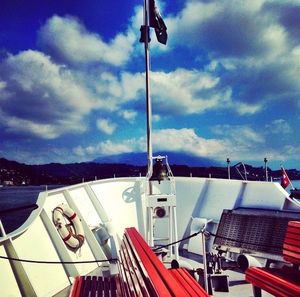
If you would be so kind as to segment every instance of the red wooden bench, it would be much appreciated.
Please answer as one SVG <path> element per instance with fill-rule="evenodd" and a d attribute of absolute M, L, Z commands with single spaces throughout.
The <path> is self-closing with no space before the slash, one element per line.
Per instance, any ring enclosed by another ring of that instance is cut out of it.
<path fill-rule="evenodd" d="M 135 228 L 126 228 L 121 244 L 119 255 L 119 275 L 110 277 L 90 276 L 77 276 L 72 287 L 70 297 L 99 296 L 111 296 L 134 297 L 138 296 L 145 297 L 197 297 L 209 297 L 205 290 L 200 286 L 185 268 L 171 269 L 167 269 L 148 245 Z"/>
<path fill-rule="evenodd" d="M 135 228 L 126 228 L 122 242 L 120 252 L 120 275 L 123 293 L 123 296 L 148 296 L 152 297 L 171 296 L 183 297 L 192 296 L 206 297 L 210 296 L 205 291 L 188 272 L 185 268 L 175 269 L 167 269 L 151 249 Z"/>
<path fill-rule="evenodd" d="M 251 283 L 253 286 L 254 297 L 261 297 L 261 290 L 264 290 L 278 297 L 300 297 L 300 273 L 299 269 L 300 261 L 300 221 L 289 221 L 283 245 L 283 259 L 288 262 L 286 265 L 281 268 L 275 268 L 263 267 L 265 268 L 253 267 L 249 268 L 246 272 L 246 280 Z"/>
<path fill-rule="evenodd" d="M 99 276 L 77 276 L 73 285 L 70 297 L 94 297 L 98 296 L 98 297 L 102 296 L 106 297 L 107 296 L 113 297 L 122 296 L 120 284 L 118 276 L 105 277 Z"/>

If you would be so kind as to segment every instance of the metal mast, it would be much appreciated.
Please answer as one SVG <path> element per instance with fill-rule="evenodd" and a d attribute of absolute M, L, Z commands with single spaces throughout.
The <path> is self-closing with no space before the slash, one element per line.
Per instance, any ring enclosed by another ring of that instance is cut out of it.
<path fill-rule="evenodd" d="M 146 80 L 146 97 L 147 119 L 147 153 L 148 167 L 147 176 L 150 178 L 153 172 L 153 168 L 152 137 L 152 105 L 151 101 L 150 82 L 150 65 L 149 42 L 149 38 L 150 40 L 149 33 L 150 24 L 149 13 L 149 0 L 144 0 L 144 26 L 140 29 L 145 31 L 141 33 L 144 34 L 144 44 L 145 58 Z"/>

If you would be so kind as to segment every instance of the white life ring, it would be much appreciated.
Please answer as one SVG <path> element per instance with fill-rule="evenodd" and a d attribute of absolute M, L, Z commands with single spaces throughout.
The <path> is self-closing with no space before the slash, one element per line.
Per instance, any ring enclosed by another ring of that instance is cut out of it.
<path fill-rule="evenodd" d="M 75 212 L 66 204 L 63 203 L 54 208 L 53 213 L 53 220 L 56 227 L 62 239 L 65 243 L 67 245 L 71 248 L 75 250 L 79 249 L 83 244 L 85 239 L 83 230 L 81 222 L 79 218 Z M 66 224 L 66 220 L 69 221 L 69 224 Z"/>

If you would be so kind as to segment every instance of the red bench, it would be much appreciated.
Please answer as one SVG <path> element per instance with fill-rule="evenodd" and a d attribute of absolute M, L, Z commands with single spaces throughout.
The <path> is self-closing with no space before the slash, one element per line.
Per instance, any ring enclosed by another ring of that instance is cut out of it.
<path fill-rule="evenodd" d="M 264 290 L 278 297 L 300 297 L 300 273 L 299 269 L 300 261 L 300 222 L 296 221 L 289 221 L 283 245 L 283 259 L 289 263 L 281 268 L 275 268 L 263 267 L 265 268 L 253 267 L 249 268 L 246 272 L 246 280 L 251 283 L 253 286 L 254 297 L 261 297 L 261 290 Z"/>
<path fill-rule="evenodd" d="M 77 276 L 72 287 L 70 297 L 96 296 L 111 296 L 134 297 L 138 296 L 147 297 L 197 297 L 209 297 L 205 290 L 200 286 L 185 268 L 171 269 L 167 269 L 148 245 L 135 228 L 126 228 L 124 234 L 119 253 L 119 275 L 110 277 L 90 276 Z"/>
<path fill-rule="evenodd" d="M 85 297 L 108 296 L 113 297 L 122 296 L 120 284 L 118 276 L 105 277 L 99 276 L 77 276 L 73 285 L 70 297 Z"/>
<path fill-rule="evenodd" d="M 171 296 L 183 297 L 192 296 L 206 297 L 210 296 L 205 291 L 188 272 L 185 268 L 175 269 L 167 269 L 151 249 L 135 228 L 126 228 L 122 242 L 120 252 L 120 273 L 121 285 L 123 292 L 123 296 L 148 296 L 152 297 Z"/>

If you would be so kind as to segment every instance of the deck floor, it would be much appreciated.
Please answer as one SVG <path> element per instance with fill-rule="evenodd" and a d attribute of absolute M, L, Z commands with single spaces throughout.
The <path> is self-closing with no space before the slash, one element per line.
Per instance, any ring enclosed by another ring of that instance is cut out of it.
<path fill-rule="evenodd" d="M 228 275 L 229 292 L 222 292 L 213 290 L 212 296 L 219 297 L 223 297 L 227 296 L 234 297 L 253 297 L 252 285 L 245 281 L 245 274 L 237 268 L 233 269 L 227 269 L 222 272 L 223 275 Z M 181 264 L 186 263 L 196 269 L 201 267 L 203 270 L 202 258 L 201 256 L 186 252 L 181 252 L 180 260 Z M 262 290 L 262 297 L 270 297 L 274 295 L 272 295 Z"/>
<path fill-rule="evenodd" d="M 229 292 L 222 292 L 213 290 L 213 294 L 210 296 L 219 297 L 253 297 L 252 285 L 245 281 L 245 274 L 237 269 L 233 270 L 229 269 L 222 272 L 223 275 L 228 275 Z M 180 260 L 179 262 L 181 266 L 187 266 L 192 267 L 196 269 L 199 268 L 203 268 L 203 264 L 201 263 L 202 257 L 194 254 L 186 253 L 181 253 Z M 53 297 L 64 297 L 69 296 L 71 289 L 71 285 L 59 293 Z M 101 269 L 99 268 L 91 273 L 91 275 L 98 275 L 96 276 L 102 275 Z M 272 297 L 272 295 L 262 290 L 262 297 Z M 166 265 L 167 267 L 171 264 L 167 262 Z"/>

